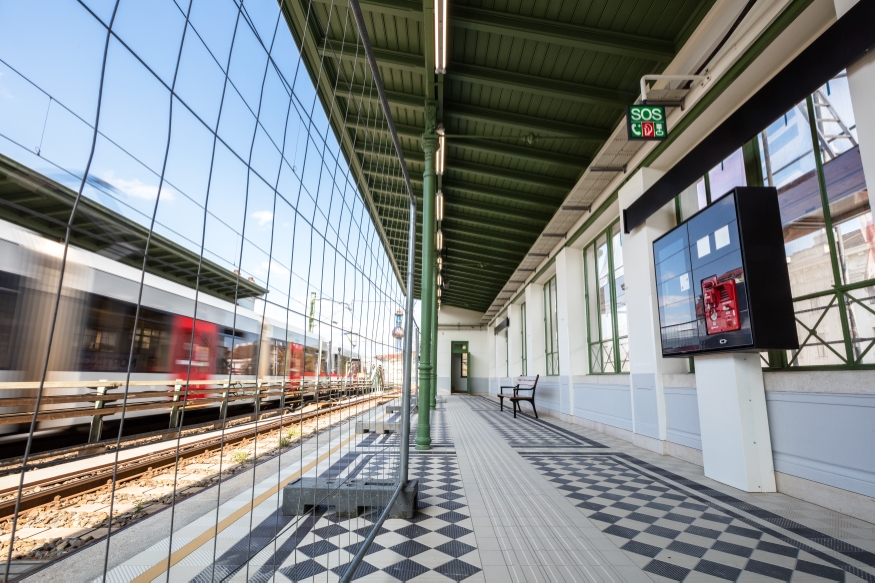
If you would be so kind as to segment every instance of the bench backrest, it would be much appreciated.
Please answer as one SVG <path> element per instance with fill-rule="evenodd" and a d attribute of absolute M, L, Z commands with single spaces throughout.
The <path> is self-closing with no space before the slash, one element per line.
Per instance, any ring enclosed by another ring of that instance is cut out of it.
<path fill-rule="evenodd" d="M 539 378 L 539 374 L 534 376 L 522 376 L 518 377 L 517 382 L 518 387 L 522 389 L 535 389 Z"/>

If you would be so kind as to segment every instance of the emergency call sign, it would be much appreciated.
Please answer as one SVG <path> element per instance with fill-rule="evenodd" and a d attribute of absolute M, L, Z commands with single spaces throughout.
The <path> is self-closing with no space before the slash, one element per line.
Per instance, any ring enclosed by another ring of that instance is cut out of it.
<path fill-rule="evenodd" d="M 627 127 L 629 140 L 664 140 L 668 135 L 666 122 L 665 109 L 663 106 L 651 105 L 632 105 L 627 107 Z"/>

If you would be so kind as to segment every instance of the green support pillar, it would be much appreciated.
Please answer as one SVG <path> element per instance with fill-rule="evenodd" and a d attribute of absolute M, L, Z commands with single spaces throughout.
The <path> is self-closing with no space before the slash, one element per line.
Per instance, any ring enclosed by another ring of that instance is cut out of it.
<path fill-rule="evenodd" d="M 431 376 L 430 409 L 436 409 L 436 403 L 437 355 L 438 319 L 437 298 L 437 286 L 435 280 L 434 297 L 432 303 L 433 326 L 432 329 L 432 361 L 434 364 Z M 436 279 L 437 273 L 436 257 L 434 266 Z"/>
<path fill-rule="evenodd" d="M 421 260 L 422 269 L 421 280 L 421 317 L 422 323 L 419 372 L 420 390 L 416 444 L 416 450 L 431 450 L 430 423 L 430 406 L 434 389 L 432 382 L 433 369 L 433 334 L 435 326 L 434 314 L 436 294 L 436 274 L 434 268 L 436 262 L 435 249 L 435 201 L 436 187 L 435 156 L 438 145 L 434 104 L 427 101 L 425 109 L 425 130 L 422 141 L 425 169 L 423 175 L 423 206 Z"/>

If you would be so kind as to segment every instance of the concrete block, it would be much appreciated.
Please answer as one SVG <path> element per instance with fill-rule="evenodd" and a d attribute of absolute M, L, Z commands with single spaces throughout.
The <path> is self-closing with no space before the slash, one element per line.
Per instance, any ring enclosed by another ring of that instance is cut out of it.
<path fill-rule="evenodd" d="M 398 483 L 388 480 L 308 478 L 304 477 L 292 482 L 283 489 L 283 501 L 282 510 L 284 516 L 304 515 L 317 506 L 326 506 L 335 508 L 337 515 L 341 517 L 358 517 L 362 510 L 369 508 L 385 507 L 395 490 Z M 419 486 L 418 480 L 414 479 L 409 481 L 396 500 L 388 518 L 413 518 L 416 510 Z"/>
<path fill-rule="evenodd" d="M 356 434 L 369 433 L 387 433 L 401 431 L 400 422 L 394 422 L 382 421 L 378 422 L 370 421 L 356 421 Z"/>

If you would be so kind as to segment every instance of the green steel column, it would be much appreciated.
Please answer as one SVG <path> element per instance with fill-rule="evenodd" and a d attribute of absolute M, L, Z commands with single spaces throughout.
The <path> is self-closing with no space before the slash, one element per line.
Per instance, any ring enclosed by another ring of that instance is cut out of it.
<path fill-rule="evenodd" d="M 434 290 L 435 295 L 432 304 L 433 309 L 432 313 L 433 317 L 432 338 L 432 361 L 434 364 L 431 376 L 430 409 L 436 409 L 436 403 L 437 355 L 438 319 L 437 298 L 437 286 L 435 280 L 435 286 Z M 435 279 L 437 272 L 436 257 L 434 266 L 435 272 Z"/>
<path fill-rule="evenodd" d="M 421 354 L 419 370 L 420 390 L 416 444 L 416 450 L 431 450 L 430 424 L 431 392 L 435 389 L 432 383 L 433 365 L 433 348 L 434 308 L 436 296 L 435 249 L 435 199 L 436 187 L 435 156 L 438 145 L 435 116 L 435 105 L 427 101 L 425 109 L 425 130 L 422 141 L 425 169 L 423 175 L 423 206 L 421 260 L 422 269 L 421 280 Z"/>

